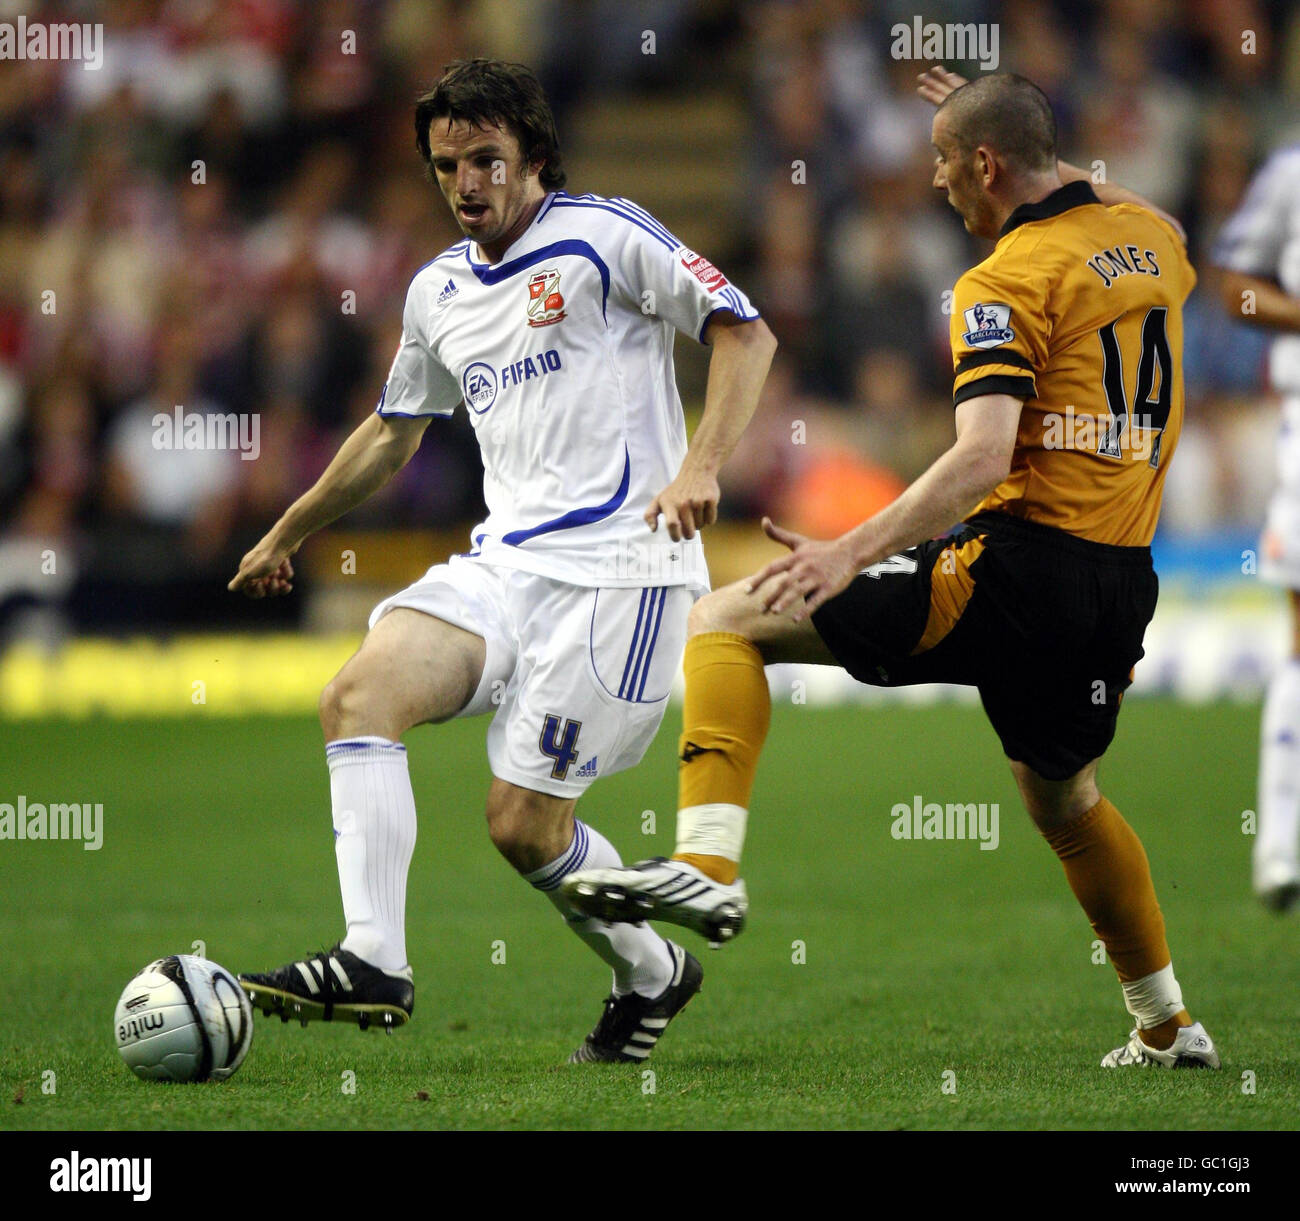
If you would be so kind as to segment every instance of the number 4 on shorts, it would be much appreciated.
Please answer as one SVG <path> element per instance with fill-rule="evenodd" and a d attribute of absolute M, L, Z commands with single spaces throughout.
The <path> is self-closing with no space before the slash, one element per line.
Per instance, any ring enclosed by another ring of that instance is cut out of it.
<path fill-rule="evenodd" d="M 539 741 L 539 748 L 542 754 L 553 761 L 551 777 L 558 780 L 566 779 L 568 771 L 577 761 L 577 743 L 581 722 L 565 719 L 561 729 L 561 717 L 548 713 L 544 719 Z"/>
<path fill-rule="evenodd" d="M 912 575 L 918 570 L 918 561 L 913 557 L 905 553 L 898 553 L 868 568 L 862 570 L 861 574 L 873 579 L 879 579 L 882 574 Z"/>

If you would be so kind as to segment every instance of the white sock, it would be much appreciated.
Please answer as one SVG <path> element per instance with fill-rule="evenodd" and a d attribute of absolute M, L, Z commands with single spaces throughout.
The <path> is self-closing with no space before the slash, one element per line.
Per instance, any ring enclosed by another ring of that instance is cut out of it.
<path fill-rule="evenodd" d="M 671 982 L 675 967 L 665 941 L 646 924 L 610 923 L 577 915 L 567 906 L 557 890 L 565 875 L 582 869 L 619 867 L 623 862 L 609 840 L 576 818 L 574 837 L 568 850 L 554 861 L 524 878 L 548 896 L 576 934 L 614 970 L 613 992 L 620 996 L 632 991 L 648 997 L 658 996 Z"/>
<path fill-rule="evenodd" d="M 381 737 L 369 736 L 334 741 L 325 746 L 330 776 L 336 854 L 347 932 L 341 946 L 382 970 L 396 971 L 408 966 L 404 932 L 407 877 L 416 837 L 416 813 L 404 746 Z"/>
<path fill-rule="evenodd" d="M 1300 848 L 1300 660 L 1292 658 L 1274 675 L 1269 684 L 1262 721 L 1258 802 L 1258 826 L 1253 853 L 1256 866 L 1278 860 L 1296 864 Z"/>
<path fill-rule="evenodd" d="M 1170 1019 L 1184 1008 L 1181 992 L 1170 963 L 1165 968 L 1134 981 L 1121 983 L 1127 1009 L 1139 1029 L 1149 1029 Z"/>

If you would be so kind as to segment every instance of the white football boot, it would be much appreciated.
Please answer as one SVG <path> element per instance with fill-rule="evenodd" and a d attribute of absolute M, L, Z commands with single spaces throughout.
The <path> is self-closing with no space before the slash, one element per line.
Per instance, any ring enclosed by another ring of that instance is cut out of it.
<path fill-rule="evenodd" d="M 1293 862 L 1274 858 L 1256 862 L 1253 871 L 1254 890 L 1258 898 L 1268 909 L 1280 913 L 1289 912 L 1300 900 L 1300 870 Z"/>
<path fill-rule="evenodd" d="M 1220 1058 L 1211 1039 L 1200 1022 L 1179 1029 L 1173 1045 L 1165 1051 L 1149 1047 L 1140 1040 L 1137 1030 L 1133 1030 L 1127 1043 L 1107 1054 L 1101 1061 L 1101 1066 L 1109 1068 L 1131 1066 L 1147 1067 L 1154 1065 L 1169 1068 L 1220 1068 Z"/>
<path fill-rule="evenodd" d="M 584 915 L 613 923 L 650 920 L 673 923 L 692 930 L 707 938 L 714 948 L 740 934 L 744 927 L 749 903 L 743 879 L 729 885 L 718 883 L 688 863 L 657 857 L 624 867 L 578 871 L 567 876 L 559 889 L 571 907 Z"/>

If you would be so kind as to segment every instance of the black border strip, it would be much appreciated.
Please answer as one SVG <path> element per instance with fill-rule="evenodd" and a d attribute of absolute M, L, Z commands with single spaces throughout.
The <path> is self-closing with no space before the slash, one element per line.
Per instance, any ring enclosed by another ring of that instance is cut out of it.
<path fill-rule="evenodd" d="M 1004 394 L 1023 399 L 1033 397 L 1036 387 L 1033 377 L 1021 377 L 1010 375 L 989 375 L 972 381 L 954 391 L 953 400 L 954 407 L 972 398 L 990 394 Z"/>

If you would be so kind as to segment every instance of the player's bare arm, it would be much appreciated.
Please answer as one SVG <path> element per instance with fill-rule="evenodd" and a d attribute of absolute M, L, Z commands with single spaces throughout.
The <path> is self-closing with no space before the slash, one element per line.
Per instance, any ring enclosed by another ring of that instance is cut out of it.
<path fill-rule="evenodd" d="M 1150 201 L 1136 193 L 1115 183 L 1095 182 L 1090 172 L 1058 159 L 1057 170 L 1062 183 L 1089 180 L 1100 202 L 1108 205 L 1131 203 L 1153 212 L 1173 228 L 1183 243 L 1187 242 L 1186 231 L 1177 219 Z M 918 76 L 917 92 L 924 99 L 937 107 L 955 90 L 968 83 L 967 78 L 937 65 Z"/>
<path fill-rule="evenodd" d="M 371 415 L 348 437 L 317 482 L 293 504 L 259 543 L 242 558 L 238 573 L 227 586 L 230 591 L 240 591 L 253 598 L 286 594 L 292 590 L 293 571 L 290 559 L 307 537 L 353 509 L 386 484 L 414 456 L 430 417 L 408 418 Z"/>
<path fill-rule="evenodd" d="M 653 532 L 662 513 L 670 539 L 693 538 L 696 531 L 716 522 L 720 492 L 717 476 L 753 414 L 778 341 L 761 319 L 743 322 L 726 313 L 717 315 L 707 326 L 703 339 L 712 346 L 704 412 L 676 478 L 653 499 L 644 517 Z"/>
<path fill-rule="evenodd" d="M 790 549 L 790 554 L 769 564 L 748 582 L 747 593 L 758 589 L 764 610 L 778 615 L 792 610 L 795 623 L 800 621 L 848 586 L 856 574 L 890 556 L 938 535 L 963 517 L 1005 478 L 1010 467 L 1023 400 L 1004 394 L 991 394 L 971 398 L 956 407 L 957 441 L 889 506 L 835 540 L 812 540 L 763 519 L 764 532 Z"/>
<path fill-rule="evenodd" d="M 1218 286 L 1220 299 L 1225 309 L 1233 316 L 1265 328 L 1300 333 L 1300 299 L 1289 295 L 1276 282 L 1227 269 L 1220 269 Z M 1252 311 L 1249 315 L 1242 312 L 1246 292 L 1253 294 Z"/>

